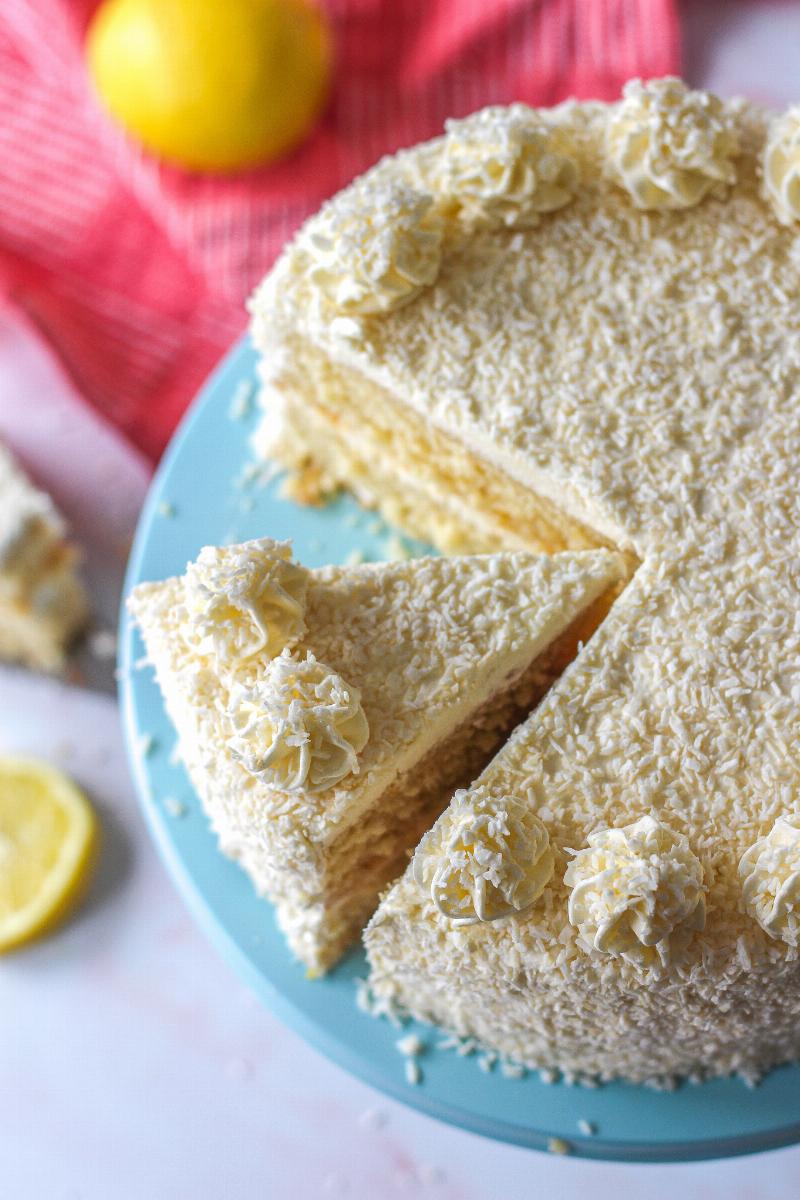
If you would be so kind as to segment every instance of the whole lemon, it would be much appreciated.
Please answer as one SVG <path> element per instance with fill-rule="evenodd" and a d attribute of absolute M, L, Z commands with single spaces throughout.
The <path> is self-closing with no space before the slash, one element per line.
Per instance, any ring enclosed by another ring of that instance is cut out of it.
<path fill-rule="evenodd" d="M 305 0 L 105 0 L 92 20 L 87 39 L 88 66 L 98 95 L 111 114 L 152 152 L 194 170 L 231 171 L 271 161 L 291 149 L 307 135 L 325 103 L 330 85 L 332 56 L 329 30 L 324 14 Z"/>

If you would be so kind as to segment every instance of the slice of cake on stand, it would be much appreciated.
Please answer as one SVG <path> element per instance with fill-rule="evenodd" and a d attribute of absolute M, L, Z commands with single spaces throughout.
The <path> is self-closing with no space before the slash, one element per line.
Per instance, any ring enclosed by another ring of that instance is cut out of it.
<path fill-rule="evenodd" d="M 314 974 L 330 967 L 364 927 L 382 889 L 403 870 L 409 854 L 455 792 L 471 782 L 593 631 L 627 576 L 624 557 L 606 550 L 545 556 L 522 552 L 446 559 L 438 558 L 306 570 L 292 560 L 288 546 L 264 539 L 237 546 L 205 549 L 182 577 L 138 586 L 129 600 L 179 738 L 180 752 L 225 853 L 241 862 L 259 891 L 271 899 L 293 952 Z"/>
<path fill-rule="evenodd" d="M 76 572 L 78 551 L 67 539 L 64 521 L 49 497 L 34 486 L 4 447 L 0 444 L 0 658 L 51 671 L 62 669 L 69 644 L 85 624 L 88 616 L 87 599 Z"/>

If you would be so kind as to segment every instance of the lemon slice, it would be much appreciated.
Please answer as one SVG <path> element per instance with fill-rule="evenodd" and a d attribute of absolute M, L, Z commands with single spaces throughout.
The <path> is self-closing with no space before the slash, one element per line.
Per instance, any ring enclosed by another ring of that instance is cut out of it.
<path fill-rule="evenodd" d="M 89 877 L 97 839 L 97 822 L 92 808 L 84 794 L 61 772 L 38 761 L 14 758 L 0 758 L 0 953 L 38 936 L 59 921 L 76 901 Z"/>

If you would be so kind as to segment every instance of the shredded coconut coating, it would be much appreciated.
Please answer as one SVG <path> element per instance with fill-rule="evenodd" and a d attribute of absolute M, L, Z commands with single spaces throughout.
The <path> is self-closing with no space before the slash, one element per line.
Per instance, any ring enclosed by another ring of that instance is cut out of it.
<path fill-rule="evenodd" d="M 793 814 L 778 818 L 769 833 L 754 843 L 743 855 L 739 865 L 744 909 L 771 938 L 780 939 L 793 949 L 797 949 L 800 932 L 800 816 Z"/>
<path fill-rule="evenodd" d="M 368 936 L 377 985 L 387 996 L 418 988 L 417 1008 L 498 1046 L 527 1065 L 597 1071 L 643 1079 L 658 1073 L 758 1071 L 800 1053 L 797 954 L 741 910 L 740 857 L 794 805 L 800 768 L 800 544 L 796 465 L 800 458 L 800 313 L 796 304 L 800 255 L 795 227 L 779 222 L 760 178 L 769 118 L 751 105 L 725 101 L 722 110 L 739 143 L 735 181 L 688 208 L 641 210 L 608 174 L 607 134 L 616 106 L 570 104 L 543 115 L 573 146 L 581 182 L 571 203 L 530 229 L 480 231 L 446 240 L 437 281 L 411 305 L 370 324 L 359 341 L 344 343 L 310 313 L 299 252 L 291 246 L 253 302 L 255 338 L 269 356 L 307 340 L 337 362 L 379 384 L 473 453 L 641 559 L 637 574 L 590 643 L 481 782 L 509 791 L 530 786 L 556 858 L 556 871 L 537 908 L 525 919 L 455 929 L 407 878 L 387 898 Z M 705 929 L 695 933 L 686 959 L 642 968 L 583 946 L 568 919 L 567 850 L 582 848 L 596 829 L 627 825 L 649 812 L 686 839 L 702 867 L 707 892 Z M 376 167 L 379 180 L 430 178 L 444 150 L 440 139 Z M 458 998 L 470 986 L 469 1007 Z"/>
<path fill-rule="evenodd" d="M 457 791 L 447 812 L 420 842 L 413 859 L 412 872 L 415 880 L 431 898 L 438 911 L 457 925 L 494 921 L 525 912 L 535 904 L 553 874 L 554 862 L 547 831 L 528 801 L 513 796 L 492 794 L 487 788 Z"/>
<path fill-rule="evenodd" d="M 386 188 L 354 195 L 349 204 L 340 203 L 324 207 L 316 222 L 308 227 L 303 241 L 309 257 L 309 279 L 320 296 L 336 311 L 348 317 L 387 312 L 408 303 L 435 280 L 440 262 L 442 230 L 430 196 L 405 185 L 393 184 Z"/>
<path fill-rule="evenodd" d="M 189 564 L 185 577 L 186 603 L 189 616 L 201 641 L 221 669 L 260 653 L 272 658 L 297 643 L 305 632 L 304 616 L 307 574 L 304 568 L 292 562 L 290 545 L 264 538 L 242 544 L 233 555 L 211 546 L 204 547 L 195 562 Z"/>
<path fill-rule="evenodd" d="M 568 907 L 569 919 L 591 949 L 639 963 L 651 962 L 655 956 L 667 963 L 675 950 L 676 934 L 703 929 L 705 922 L 705 897 L 702 867 L 683 835 L 677 835 L 649 814 L 622 828 L 597 830 L 589 836 L 588 846 L 576 852 L 564 876 L 564 884 L 571 889 Z"/>
<path fill-rule="evenodd" d="M 690 90 L 680 79 L 669 77 L 644 83 L 633 79 L 624 87 L 623 98 L 608 124 L 607 143 L 610 169 L 638 207 L 644 209 L 682 209 L 695 205 L 710 192 L 735 182 L 736 174 L 733 159 L 738 151 L 738 137 L 722 102 L 709 92 Z"/>
<path fill-rule="evenodd" d="M 271 786 L 287 792 L 316 792 L 331 788 L 349 774 L 359 772 L 358 756 L 368 741 L 369 730 L 359 691 L 309 653 L 303 661 L 287 650 L 267 664 L 261 677 L 251 684 L 240 684 L 232 691 L 227 711 L 231 732 L 228 743 L 231 753 L 253 774 L 261 777 Z"/>
<path fill-rule="evenodd" d="M 519 104 L 506 108 L 488 108 L 463 120 L 449 120 L 446 124 L 447 135 L 435 182 L 440 199 L 450 206 L 457 217 L 473 227 L 532 227 L 539 223 L 541 214 L 555 211 L 569 202 L 578 185 L 578 170 L 565 148 L 558 145 L 552 130 L 532 108 Z"/>
<path fill-rule="evenodd" d="M 800 106 L 794 106 L 771 122 L 765 147 L 763 163 L 763 181 L 766 194 L 771 201 L 780 221 L 788 225 L 800 219 Z"/>

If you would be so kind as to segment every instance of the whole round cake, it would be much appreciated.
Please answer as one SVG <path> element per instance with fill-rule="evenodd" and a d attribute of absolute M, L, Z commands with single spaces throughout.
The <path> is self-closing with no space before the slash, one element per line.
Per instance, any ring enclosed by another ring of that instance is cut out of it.
<path fill-rule="evenodd" d="M 750 1077 L 800 1054 L 800 509 L 796 476 L 800 451 L 800 108 L 774 118 L 744 101 L 725 102 L 667 79 L 629 84 L 618 104 L 569 103 L 551 111 L 495 107 L 449 124 L 445 136 L 381 162 L 307 222 L 253 298 L 253 332 L 263 354 L 264 416 L 259 445 L 289 468 L 294 495 L 313 501 L 340 483 L 447 552 L 615 547 L 630 556 L 633 575 L 598 629 L 547 695 L 470 787 L 459 790 L 373 918 L 366 935 L 374 993 L 526 1064 L 636 1080 L 738 1071 Z"/>

